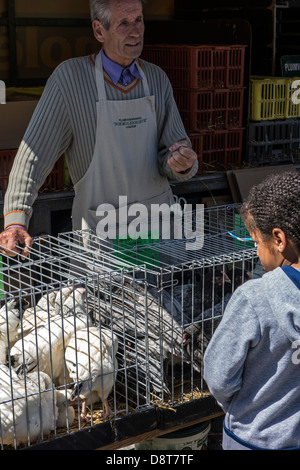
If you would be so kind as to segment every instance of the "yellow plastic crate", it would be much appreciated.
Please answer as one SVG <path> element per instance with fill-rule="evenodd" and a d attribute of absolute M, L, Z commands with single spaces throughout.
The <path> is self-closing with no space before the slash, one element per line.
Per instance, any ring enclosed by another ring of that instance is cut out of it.
<path fill-rule="evenodd" d="M 44 87 L 42 86 L 38 87 L 8 87 L 7 89 L 7 93 L 11 93 L 15 94 L 24 95 L 36 96 L 40 97 L 42 94 L 44 90 Z"/>
<path fill-rule="evenodd" d="M 296 78 L 287 78 L 287 99 L 286 118 L 295 118 L 300 117 L 300 77 Z"/>
<path fill-rule="evenodd" d="M 298 91 L 291 86 L 295 80 L 300 80 L 298 77 L 250 77 L 249 110 L 249 119 L 256 121 L 293 118 L 300 117 L 300 104 L 293 101 L 294 100 Z"/>

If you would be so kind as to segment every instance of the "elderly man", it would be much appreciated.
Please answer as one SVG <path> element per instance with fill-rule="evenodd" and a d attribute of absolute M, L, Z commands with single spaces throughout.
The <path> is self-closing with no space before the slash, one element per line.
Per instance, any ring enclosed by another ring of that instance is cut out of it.
<path fill-rule="evenodd" d="M 0 237 L 1 252 L 12 256 L 17 244 L 23 245 L 22 255 L 26 256 L 32 243 L 28 230 L 33 204 L 39 188 L 61 154 L 65 153 L 71 178 L 74 185 L 75 196 L 72 211 L 73 230 L 88 228 L 95 230 L 98 221 L 97 206 L 106 203 L 119 209 L 119 196 L 126 196 L 129 205 L 136 202 L 142 203 L 149 208 L 151 204 L 172 203 L 172 194 L 168 179 L 185 180 L 195 175 L 197 171 L 197 156 L 191 147 L 174 100 L 171 85 L 165 73 L 155 65 L 139 59 L 143 46 L 144 24 L 141 0 L 91 0 L 91 16 L 94 35 L 102 45 L 101 51 L 92 55 L 68 60 L 59 65 L 48 80 L 44 91 L 32 118 L 16 156 L 5 198 L 4 211 L 5 228 Z"/>

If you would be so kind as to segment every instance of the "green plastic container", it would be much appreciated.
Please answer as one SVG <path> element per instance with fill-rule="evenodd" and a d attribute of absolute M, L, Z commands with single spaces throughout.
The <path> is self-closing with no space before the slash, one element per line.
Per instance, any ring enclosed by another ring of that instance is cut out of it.
<path fill-rule="evenodd" d="M 237 237 L 244 238 L 250 238 L 250 235 L 245 226 L 239 214 L 235 214 L 235 226 L 234 233 Z M 246 249 L 249 248 L 253 248 L 254 244 L 251 240 L 247 241 L 241 241 L 237 239 L 236 238 L 235 243 L 237 249 L 241 248 L 241 247 Z"/>
<path fill-rule="evenodd" d="M 144 265 L 148 268 L 159 265 L 159 260 L 160 260 L 158 251 L 155 248 L 154 244 L 158 242 L 159 238 L 158 233 L 152 238 L 150 230 L 145 238 L 136 238 L 136 239 L 128 237 L 124 238 L 118 238 L 114 240 L 114 247 L 115 251 L 114 255 L 116 262 L 115 261 L 116 266 L 123 266 L 125 262 L 125 264 L 132 266 L 140 265 Z"/>

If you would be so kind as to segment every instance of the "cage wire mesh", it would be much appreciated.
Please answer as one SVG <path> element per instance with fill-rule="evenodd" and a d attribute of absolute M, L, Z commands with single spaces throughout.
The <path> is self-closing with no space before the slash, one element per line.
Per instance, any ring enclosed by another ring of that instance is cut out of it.
<path fill-rule="evenodd" d="M 131 413 L 156 405 L 170 406 L 192 400 L 208 393 L 203 378 L 203 354 L 233 292 L 238 286 L 252 277 L 261 275 L 254 246 L 239 215 L 239 205 L 234 204 L 206 209 L 200 214 L 204 231 L 203 244 L 197 249 L 187 249 L 187 244 L 196 241 L 183 238 L 168 240 L 107 240 L 88 230 L 63 233 L 55 237 L 49 235 L 35 238 L 29 256 L 22 260 L 18 254 L 15 258 L 2 257 L 0 285 L 0 440 L 2 449 L 28 446 L 37 441 L 54 439 L 58 436 Z M 192 211 L 190 220 L 195 224 L 199 215 Z"/>

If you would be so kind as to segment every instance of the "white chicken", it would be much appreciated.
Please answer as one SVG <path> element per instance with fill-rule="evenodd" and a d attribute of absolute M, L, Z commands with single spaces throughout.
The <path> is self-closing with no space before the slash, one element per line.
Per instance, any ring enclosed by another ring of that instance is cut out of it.
<path fill-rule="evenodd" d="M 51 318 L 49 322 L 45 322 L 33 329 L 23 338 L 17 341 L 11 349 L 10 354 L 11 362 L 18 372 L 29 372 L 35 370 L 38 364 L 39 370 L 48 374 L 52 379 L 55 384 L 60 385 L 65 383 L 64 358 L 64 351 L 71 337 L 74 332 L 86 327 L 92 322 L 86 313 L 85 302 L 85 289 L 79 288 L 74 290 L 74 296 L 70 295 L 65 302 L 64 307 L 69 311 L 68 315 L 64 316 L 58 314 Z"/>
<path fill-rule="evenodd" d="M 72 303 L 69 302 L 72 297 L 73 292 L 76 291 L 81 294 L 85 296 L 86 290 L 83 288 L 78 288 L 74 287 L 71 285 L 63 287 L 62 287 L 56 291 L 56 296 L 54 302 L 55 315 L 56 314 L 68 314 L 69 308 L 72 307 Z M 83 306 L 83 302 L 79 305 Z M 68 298 L 69 300 L 67 303 Z"/>
<path fill-rule="evenodd" d="M 73 335 L 67 346 L 65 355 L 66 359 L 66 364 L 70 377 L 75 382 L 71 399 L 75 400 L 78 395 L 82 401 L 81 419 L 88 420 L 86 413 L 86 406 L 89 399 L 94 402 L 101 399 L 104 406 L 104 418 L 112 414 L 107 398 L 111 391 L 116 378 L 118 365 L 116 355 L 118 348 L 118 341 L 117 336 L 110 331 L 97 327 L 92 327 L 81 330 Z"/>
<path fill-rule="evenodd" d="M 73 287 L 67 286 L 60 289 L 54 290 L 50 292 L 43 295 L 36 304 L 29 307 L 23 312 L 22 320 L 22 324 L 19 329 L 19 338 L 25 335 L 36 326 L 40 325 L 48 321 L 49 318 L 59 314 L 63 312 L 63 306 L 67 299 L 73 291 Z"/>
<path fill-rule="evenodd" d="M 0 364 L 4 364 L 6 361 L 6 356 L 7 356 L 6 352 L 7 348 L 6 350 L 6 345 L 4 341 L 0 339 Z"/>
<path fill-rule="evenodd" d="M 56 394 L 56 402 L 58 410 L 58 413 L 56 422 L 56 426 L 59 428 L 70 426 L 73 424 L 75 417 L 75 413 L 74 406 L 70 405 L 70 401 L 71 391 L 69 390 L 59 390 L 55 390 Z"/>
<path fill-rule="evenodd" d="M 53 310 L 55 307 L 55 302 L 58 292 L 58 290 L 53 290 L 55 291 L 46 292 L 48 293 L 43 294 L 37 303 L 37 308 L 41 309 L 42 310 L 49 310 L 47 309 Z"/>
<path fill-rule="evenodd" d="M 12 299 L 2 306 L 0 310 L 0 339 L 2 339 L 7 346 L 11 346 L 15 342 L 18 337 L 18 330 L 21 320 L 22 315 L 24 308 L 24 304 L 17 299 Z"/>
<path fill-rule="evenodd" d="M 48 375 L 40 371 L 39 378 L 36 372 L 26 375 L 26 389 L 24 378 L 20 378 L 12 369 L 10 370 L 6 366 L 0 365 L 0 413 L 1 417 L 0 428 L 0 433 L 2 441 L 4 445 L 14 445 L 25 444 L 33 442 L 42 436 L 48 434 L 55 429 L 58 411 L 56 403 L 56 394 L 52 387 L 51 381 Z"/>

